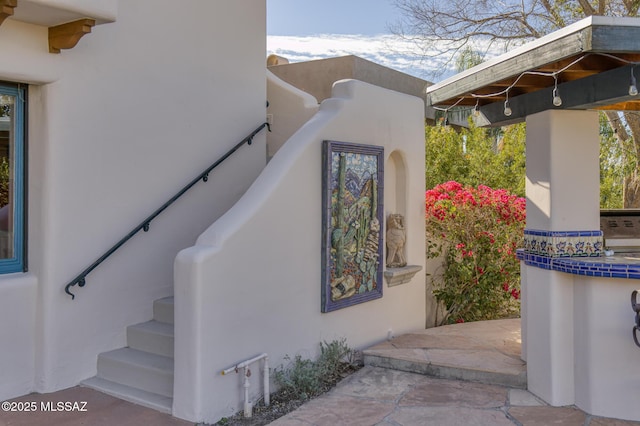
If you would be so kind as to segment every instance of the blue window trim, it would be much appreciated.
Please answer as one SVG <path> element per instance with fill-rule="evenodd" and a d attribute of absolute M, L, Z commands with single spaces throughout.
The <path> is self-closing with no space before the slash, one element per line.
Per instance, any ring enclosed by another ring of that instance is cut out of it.
<path fill-rule="evenodd" d="M 14 231 L 13 236 L 13 258 L 0 259 L 0 274 L 22 272 L 25 270 L 24 253 L 25 249 L 24 236 L 24 216 L 25 212 L 24 205 L 25 149 L 25 142 L 24 138 L 25 132 L 25 89 L 17 85 L 9 85 L 0 83 L 0 94 L 15 96 L 14 112 L 15 128 L 13 129 L 14 133 L 14 181 L 13 185 L 14 201 L 13 227 Z"/>

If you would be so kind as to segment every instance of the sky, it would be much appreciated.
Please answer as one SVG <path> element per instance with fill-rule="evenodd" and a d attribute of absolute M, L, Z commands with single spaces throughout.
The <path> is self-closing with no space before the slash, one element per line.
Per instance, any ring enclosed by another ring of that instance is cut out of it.
<path fill-rule="evenodd" d="M 267 0 L 267 54 L 273 53 L 286 58 L 291 62 L 298 62 L 353 54 L 399 71 L 435 82 L 433 72 L 443 59 L 433 58 L 426 60 L 416 53 L 414 47 L 408 42 L 402 41 L 392 34 L 390 28 L 402 18 L 401 12 L 395 7 L 392 0 Z M 454 74 L 451 72 L 440 77 L 439 80 Z"/>
<path fill-rule="evenodd" d="M 308 36 L 322 34 L 360 34 L 369 36 L 389 33 L 388 25 L 393 20 L 400 17 L 398 10 L 393 6 L 392 0 L 267 0 L 267 31 L 269 35 L 288 36 Z"/>

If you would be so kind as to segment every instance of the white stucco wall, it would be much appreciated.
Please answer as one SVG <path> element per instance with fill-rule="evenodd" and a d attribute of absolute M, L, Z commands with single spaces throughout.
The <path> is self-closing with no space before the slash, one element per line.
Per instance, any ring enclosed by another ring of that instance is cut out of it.
<path fill-rule="evenodd" d="M 318 111 L 319 105 L 317 99 L 311 95 L 287 83 L 268 70 L 266 71 L 267 80 L 267 98 L 269 105 L 267 109 L 267 116 L 271 125 L 271 131 L 267 136 L 267 153 L 269 157 L 273 157 L 283 144 L 305 123 Z"/>
<path fill-rule="evenodd" d="M 640 287 L 635 279 L 615 279 L 588 277 L 577 277 L 575 287 L 574 325 L 575 355 L 574 365 L 575 371 L 575 405 L 587 412 L 595 415 L 636 421 L 640 421 L 640 405 L 638 401 L 638 394 L 640 378 L 637 367 L 640 359 L 640 349 L 634 343 L 632 333 L 634 322 L 634 316 L 629 299 L 632 292 Z"/>
<path fill-rule="evenodd" d="M 118 3 L 116 22 L 97 26 L 73 48 L 56 55 L 48 53 L 47 28 L 9 18 L 0 27 L 0 80 L 30 84 L 28 127 L 28 273 L 0 276 L 0 315 L 2 347 L 0 354 L 0 400 L 33 391 L 46 392 L 71 386 L 95 374 L 97 353 L 125 346 L 125 326 L 150 319 L 153 299 L 173 294 L 173 259 L 178 251 L 193 244 L 197 236 L 240 197 L 266 164 L 266 136 L 260 132 L 251 147 L 244 147 L 202 183 L 152 223 L 150 233 L 140 233 L 88 277 L 86 287 L 72 289 L 77 296 L 74 302 L 64 292 L 64 285 L 182 187 L 265 120 L 266 87 L 264 74 L 266 19 L 265 0 L 182 0 L 179 5 L 170 0 L 130 0 Z M 94 0 L 91 7 L 114 3 Z"/>
<path fill-rule="evenodd" d="M 599 230 L 599 169 L 598 160 L 599 144 L 598 113 L 594 111 L 550 110 L 527 117 L 526 185 L 527 201 L 527 228 L 555 231 Z"/>
<path fill-rule="evenodd" d="M 394 287 L 384 286 L 382 298 L 325 314 L 321 313 L 322 183 L 322 140 L 332 140 L 385 146 L 385 215 L 398 211 L 405 214 L 408 233 L 407 240 L 408 263 L 424 267 L 424 122 L 423 103 L 420 99 L 352 80 L 335 83 L 332 98 L 323 102 L 318 113 L 283 145 L 258 179 L 236 205 L 201 235 L 194 246 L 180 252 L 175 262 L 175 314 L 176 318 L 174 415 L 194 421 L 214 422 L 238 410 L 242 399 L 241 375 L 220 376 L 220 371 L 265 351 L 270 355 L 272 368 L 282 365 L 284 355 L 316 357 L 319 341 L 345 338 L 350 346 L 360 348 L 385 339 L 389 333 L 397 335 L 411 330 L 425 328 L 425 277 L 419 272 L 410 283 Z M 251 392 L 260 393 L 260 385 L 255 381 Z M 407 188 L 403 195 L 396 190 L 403 185 Z M 257 365 L 252 378 L 259 377 Z"/>
<path fill-rule="evenodd" d="M 596 111 L 579 111 L 549 110 L 527 117 L 526 183 L 527 205 L 527 229 L 551 231 L 582 231 L 599 229 L 598 126 L 598 116 Z M 575 379 L 580 373 L 574 368 L 576 354 L 582 350 L 574 340 L 574 309 L 579 311 L 585 308 L 575 303 L 574 292 L 577 285 L 574 275 L 542 269 L 522 264 L 522 304 L 523 350 L 527 363 L 528 389 L 552 405 L 570 405 L 575 403 Z"/>
<path fill-rule="evenodd" d="M 638 286 L 638 280 L 578 275 L 522 263 L 522 311 L 523 353 L 527 363 L 528 390 L 553 406 L 574 405 L 592 415 L 640 421 L 640 410 L 637 365 L 640 354 L 632 339 L 633 315 L 629 296 Z M 599 141 L 598 114 L 594 111 L 556 111 L 550 110 L 527 117 L 527 229 L 550 231 L 590 231 L 599 229 L 599 193 L 598 164 Z M 611 261 L 611 270 L 604 272 L 611 275 L 624 271 L 628 261 L 623 256 Z M 589 267 L 587 274 L 603 273 L 605 264 L 601 269 Z M 576 262 L 580 260 L 589 266 L 590 258 L 575 258 Z"/>
<path fill-rule="evenodd" d="M 12 396 L 29 393 L 33 388 L 34 378 L 36 315 L 37 278 L 29 274 L 12 274 L 3 278 L 0 287 L 0 313 L 2 324 L 0 328 L 0 339 L 3 343 L 0 356 L 0 401 Z"/>
<path fill-rule="evenodd" d="M 90 18 L 95 20 L 97 25 L 115 21 L 117 18 L 118 0 L 20 0 L 14 9 L 12 19 L 39 25 L 52 26 L 68 23 L 79 19 Z"/>

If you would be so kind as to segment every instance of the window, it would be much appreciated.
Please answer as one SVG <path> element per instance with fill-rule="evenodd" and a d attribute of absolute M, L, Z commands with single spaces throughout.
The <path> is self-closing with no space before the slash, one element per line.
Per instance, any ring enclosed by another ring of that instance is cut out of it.
<path fill-rule="evenodd" d="M 0 273 L 24 272 L 24 179 L 25 169 L 24 165 L 25 127 L 25 89 L 20 86 L 0 82 Z"/>

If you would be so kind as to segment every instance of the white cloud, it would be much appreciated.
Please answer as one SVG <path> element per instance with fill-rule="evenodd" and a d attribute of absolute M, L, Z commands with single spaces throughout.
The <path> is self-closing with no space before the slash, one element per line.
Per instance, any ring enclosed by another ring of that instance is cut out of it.
<path fill-rule="evenodd" d="M 416 52 L 415 46 L 408 42 L 399 40 L 391 35 L 366 36 L 360 35 L 337 35 L 324 34 L 311 36 L 267 36 L 267 54 L 276 54 L 286 58 L 291 62 L 298 62 L 349 55 L 355 55 L 396 70 L 422 78 L 427 79 L 441 66 L 444 61 L 434 57 L 426 59 Z"/>
<path fill-rule="evenodd" d="M 291 62 L 299 62 L 348 55 L 355 55 L 399 71 L 434 82 L 440 81 L 455 74 L 454 64 L 447 64 L 447 59 L 435 51 L 429 52 L 420 52 L 420 48 L 410 41 L 400 39 L 393 35 L 387 34 L 371 36 L 361 35 L 345 35 L 321 34 L 310 36 L 267 36 L 267 54 L 276 54 L 286 58 Z M 493 57 L 501 52 L 494 51 Z"/>

